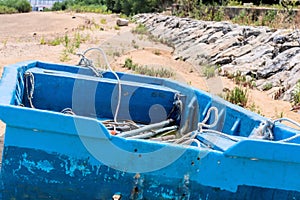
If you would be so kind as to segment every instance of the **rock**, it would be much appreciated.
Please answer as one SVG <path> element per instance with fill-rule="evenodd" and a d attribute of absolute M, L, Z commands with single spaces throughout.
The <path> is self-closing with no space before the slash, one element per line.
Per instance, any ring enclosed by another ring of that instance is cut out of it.
<path fill-rule="evenodd" d="M 241 64 L 248 63 L 252 63 L 256 60 L 260 59 L 261 58 L 265 55 L 268 54 L 268 55 L 273 53 L 274 47 L 268 44 L 264 45 L 261 45 L 254 48 L 249 53 L 239 57 L 234 60 L 234 64 L 240 65 Z M 259 65 L 258 67 L 260 67 Z"/>
<path fill-rule="evenodd" d="M 119 26 L 128 26 L 129 22 L 129 20 L 125 19 L 123 19 L 119 18 L 118 20 L 117 18 L 116 24 Z"/>
<path fill-rule="evenodd" d="M 224 35 L 222 31 L 218 31 L 220 32 L 216 32 L 210 36 L 207 40 L 208 44 L 214 43 L 220 38 Z"/>
<path fill-rule="evenodd" d="M 250 52 L 254 48 L 251 45 L 247 44 L 248 45 L 240 46 L 234 46 L 230 48 L 225 50 L 221 53 L 220 52 L 219 57 L 227 57 L 231 56 L 235 58 L 238 57 L 242 56 Z"/>
<path fill-rule="evenodd" d="M 249 36 L 254 36 L 256 37 L 260 35 L 262 31 L 261 29 L 251 27 L 248 27 L 244 28 L 242 32 L 243 32 L 243 36 L 246 38 L 251 37 Z"/>
<path fill-rule="evenodd" d="M 267 78 L 275 74 L 276 73 L 285 69 L 288 69 L 288 64 L 289 60 L 297 54 L 300 53 L 300 49 L 299 47 L 295 47 L 297 48 L 294 48 L 287 50 L 284 52 L 278 55 L 275 59 L 270 61 L 271 62 L 266 63 L 266 65 L 258 70 L 257 72 L 258 78 Z"/>
<path fill-rule="evenodd" d="M 279 47 L 279 52 L 282 52 L 289 49 L 296 47 L 300 47 L 299 43 L 296 41 L 292 41 L 290 42 L 286 42 Z"/>
<path fill-rule="evenodd" d="M 217 65 L 222 65 L 231 63 L 232 62 L 232 58 L 230 57 L 223 57 L 218 59 L 213 63 Z"/>
<path fill-rule="evenodd" d="M 255 77 L 257 86 L 261 88 L 268 83 L 272 83 L 272 90 L 270 90 L 276 98 L 282 97 L 288 101 L 291 96 L 291 89 L 298 80 L 300 76 L 300 34 L 296 31 L 280 29 L 272 29 L 265 27 L 240 26 L 229 22 L 220 22 L 202 21 L 186 18 L 180 18 L 173 16 L 166 16 L 158 14 L 141 14 L 133 17 L 139 22 L 145 24 L 151 34 L 162 40 L 170 42 L 174 49 L 174 58 L 185 60 L 195 65 L 195 68 L 201 68 L 202 63 L 206 63 L 221 65 L 222 73 L 225 76 L 227 72 L 233 74 L 239 70 L 243 75 Z"/>

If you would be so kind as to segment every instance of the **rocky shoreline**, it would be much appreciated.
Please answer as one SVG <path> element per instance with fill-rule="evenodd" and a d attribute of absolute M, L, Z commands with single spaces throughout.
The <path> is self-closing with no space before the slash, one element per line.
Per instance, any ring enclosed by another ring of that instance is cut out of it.
<path fill-rule="evenodd" d="M 297 30 L 279 29 L 273 29 L 266 27 L 259 27 L 243 26 L 226 22 L 219 22 L 203 21 L 158 14 L 140 14 L 135 16 L 138 23 L 144 24 L 150 33 L 161 40 L 166 41 L 174 47 L 174 53 L 175 59 L 182 59 L 191 63 L 200 70 L 205 65 L 215 65 L 220 67 L 221 75 L 235 74 L 239 72 L 247 78 L 253 80 L 258 89 L 264 90 L 267 84 L 271 95 L 275 98 L 290 101 L 292 96 L 292 92 L 296 84 L 300 78 L 300 34 Z"/>

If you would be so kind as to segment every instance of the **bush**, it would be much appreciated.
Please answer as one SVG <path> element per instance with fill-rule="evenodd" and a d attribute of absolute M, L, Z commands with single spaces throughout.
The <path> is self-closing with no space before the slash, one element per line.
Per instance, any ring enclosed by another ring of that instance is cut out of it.
<path fill-rule="evenodd" d="M 52 11 L 66 10 L 68 6 L 66 1 L 62 1 L 64 2 L 55 2 L 52 7 Z"/>
<path fill-rule="evenodd" d="M 295 105 L 298 105 L 300 102 L 300 80 L 299 80 L 296 85 L 292 93 L 292 99 Z"/>
<path fill-rule="evenodd" d="M 203 70 L 204 75 L 207 79 L 210 78 L 214 77 L 215 76 L 215 72 L 216 68 L 215 66 L 208 65 L 204 67 L 204 72 Z"/>
<path fill-rule="evenodd" d="M 19 12 L 14 8 L 0 5 L 0 14 L 11 14 Z"/>
<path fill-rule="evenodd" d="M 14 7 L 19 11 L 17 12 L 23 13 L 32 11 L 31 10 L 31 6 L 29 2 L 30 1 L 24 0 L 18 0 L 15 5 Z"/>
<path fill-rule="evenodd" d="M 242 107 L 245 107 L 248 101 L 248 98 L 247 89 L 244 90 L 240 87 L 236 87 L 232 90 L 227 92 L 225 98 L 228 101 L 234 104 L 236 104 Z"/>
<path fill-rule="evenodd" d="M 30 1 L 24 0 L 0 0 L 0 13 L 3 14 L 10 14 L 20 12 L 18 13 L 30 12 L 31 10 L 31 6 L 29 2 Z"/>
<path fill-rule="evenodd" d="M 131 32 L 134 34 L 141 34 L 142 35 L 143 34 L 144 35 L 148 33 L 148 31 L 146 27 L 144 26 L 146 25 L 141 24 L 137 24 L 139 25 L 135 27 Z"/>
<path fill-rule="evenodd" d="M 265 85 L 264 83 L 262 90 L 263 88 L 263 92 L 264 91 L 270 90 L 273 86 L 273 84 L 271 83 L 266 83 Z"/>

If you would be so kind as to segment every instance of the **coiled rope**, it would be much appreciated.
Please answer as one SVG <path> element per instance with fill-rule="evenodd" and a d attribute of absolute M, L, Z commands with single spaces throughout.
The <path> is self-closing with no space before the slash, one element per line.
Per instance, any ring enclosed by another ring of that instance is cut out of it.
<path fill-rule="evenodd" d="M 111 67 L 106 56 L 105 52 L 99 47 L 94 47 L 86 50 L 82 53 L 77 54 L 80 55 L 82 57 L 79 63 L 80 65 L 83 61 L 85 65 L 85 66 L 89 68 L 94 72 L 97 77 L 102 77 L 102 76 L 95 67 L 92 61 L 84 55 L 90 51 L 95 50 L 99 51 L 102 55 L 105 61 L 106 65 L 111 73 L 116 77 L 118 85 L 118 99 L 116 109 L 114 115 L 114 122 L 118 123 L 117 122 L 117 119 L 119 112 L 121 101 L 121 95 L 122 89 L 121 82 L 118 75 L 117 74 Z"/>

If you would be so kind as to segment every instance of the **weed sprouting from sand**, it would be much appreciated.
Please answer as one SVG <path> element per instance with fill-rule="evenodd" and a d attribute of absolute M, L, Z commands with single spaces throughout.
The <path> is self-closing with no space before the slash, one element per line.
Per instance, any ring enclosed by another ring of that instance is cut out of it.
<path fill-rule="evenodd" d="M 162 67 L 163 68 L 157 69 L 152 68 L 154 67 L 144 66 L 140 66 L 137 64 L 133 63 L 132 59 L 128 58 L 125 61 L 124 67 L 135 72 L 139 74 L 146 75 L 150 76 L 159 77 L 169 78 L 174 76 L 174 73 L 171 71 Z"/>
<path fill-rule="evenodd" d="M 69 35 L 65 34 L 65 36 L 59 39 L 61 40 L 56 39 L 58 40 L 56 41 L 60 41 L 63 45 L 65 47 L 61 55 L 60 61 L 64 62 L 70 60 L 69 55 L 70 54 L 75 54 L 75 50 L 79 48 L 81 44 L 82 43 L 88 40 L 90 36 L 88 35 L 84 36 L 82 35 L 78 32 L 74 33 L 73 37 L 69 37 Z"/>
<path fill-rule="evenodd" d="M 248 93 L 247 89 L 243 89 L 242 87 L 236 87 L 232 90 L 230 90 L 226 93 L 225 98 L 228 101 L 234 104 L 238 105 L 242 107 L 246 107 L 248 100 Z"/>
<path fill-rule="evenodd" d="M 156 50 L 153 51 L 154 54 L 158 56 L 162 55 L 161 54 L 161 51 L 156 49 Z"/>
<path fill-rule="evenodd" d="M 300 80 L 298 80 L 297 84 L 296 84 L 294 89 L 292 93 L 292 100 L 294 104 L 295 105 L 299 105 L 300 103 Z"/>
<path fill-rule="evenodd" d="M 7 46 L 8 39 L 5 39 L 1 42 L 3 43 L 3 47 L 6 48 Z"/>
<path fill-rule="evenodd" d="M 263 92 L 264 91 L 270 90 L 273 86 L 273 84 L 271 83 L 266 83 L 265 85 L 264 83 L 262 90 L 263 88 Z"/>
<path fill-rule="evenodd" d="M 215 76 L 215 73 L 216 67 L 212 65 L 207 65 L 205 66 L 204 67 L 203 72 L 204 76 L 208 79 L 209 78 L 211 78 Z"/>
<path fill-rule="evenodd" d="M 46 45 L 47 43 L 43 35 L 40 40 L 40 44 L 42 45 Z"/>
<path fill-rule="evenodd" d="M 61 44 L 62 40 L 60 37 L 57 37 L 52 40 L 47 43 L 52 46 L 56 46 Z"/>
<path fill-rule="evenodd" d="M 262 113 L 260 107 L 258 106 L 253 102 L 249 105 L 251 106 L 247 106 L 248 109 L 253 112 L 258 113 L 256 114 L 262 115 Z"/>
<path fill-rule="evenodd" d="M 101 24 L 107 24 L 107 20 L 104 18 L 103 17 L 100 21 Z"/>
<path fill-rule="evenodd" d="M 60 61 L 62 62 L 66 62 L 70 60 L 69 53 L 67 50 L 68 49 L 64 49 L 60 57 Z"/>
<path fill-rule="evenodd" d="M 148 31 L 145 25 L 141 24 L 138 24 L 131 32 L 134 34 L 144 34 L 144 35 L 148 34 Z"/>

